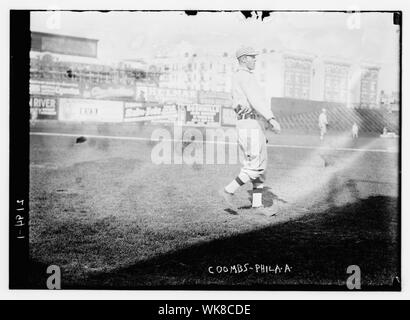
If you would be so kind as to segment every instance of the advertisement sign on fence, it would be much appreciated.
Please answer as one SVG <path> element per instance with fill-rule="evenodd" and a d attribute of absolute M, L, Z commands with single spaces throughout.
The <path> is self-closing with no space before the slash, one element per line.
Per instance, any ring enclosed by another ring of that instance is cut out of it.
<path fill-rule="evenodd" d="M 81 95 L 84 98 L 116 100 L 129 100 L 136 101 L 135 92 L 135 85 L 115 84 L 110 84 L 106 83 L 94 84 L 88 83 L 80 86 Z"/>
<path fill-rule="evenodd" d="M 29 85 L 29 91 L 31 95 L 39 95 L 60 96 L 80 96 L 80 91 L 78 83 L 48 81 L 30 80 Z"/>
<path fill-rule="evenodd" d="M 174 103 L 178 104 L 185 103 L 197 103 L 197 91 L 195 90 L 180 89 L 174 88 L 169 88 L 150 86 L 145 86 L 137 85 L 136 91 L 137 101 L 140 97 L 144 97 L 148 101 L 156 101 L 160 103 Z"/>
<path fill-rule="evenodd" d="M 186 106 L 186 124 L 196 126 L 220 126 L 220 120 L 221 106 L 218 105 L 192 104 Z"/>
<path fill-rule="evenodd" d="M 135 121 L 150 121 L 159 120 L 167 122 L 175 122 L 178 118 L 178 107 L 174 104 L 167 104 L 163 105 L 150 103 L 146 103 L 140 102 L 130 103 L 126 102 L 124 105 L 124 121 L 128 122 Z"/>
<path fill-rule="evenodd" d="M 58 99 L 55 97 L 42 96 L 38 96 L 34 95 L 36 96 L 30 96 L 29 104 L 30 108 L 30 111 L 35 111 L 36 116 L 37 114 L 37 119 L 57 119 L 58 117 Z"/>
<path fill-rule="evenodd" d="M 81 121 L 104 122 L 122 122 L 123 118 L 123 101 L 118 101 L 98 100 L 86 99 L 61 98 L 59 104 L 59 110 L 58 119 L 64 121 Z"/>
<path fill-rule="evenodd" d="M 120 100 L 136 101 L 136 91 L 134 85 L 100 83 L 88 83 L 66 82 L 50 81 L 30 80 L 30 94 L 35 95 L 45 95 L 63 97 L 73 97 L 108 100 Z"/>

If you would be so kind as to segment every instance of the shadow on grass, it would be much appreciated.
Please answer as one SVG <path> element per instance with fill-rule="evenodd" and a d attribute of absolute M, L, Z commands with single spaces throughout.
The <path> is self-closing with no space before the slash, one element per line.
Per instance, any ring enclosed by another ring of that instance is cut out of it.
<path fill-rule="evenodd" d="M 201 243 L 120 269 L 91 274 L 81 283 L 73 283 L 63 277 L 62 286 L 66 289 L 171 289 L 272 290 L 346 290 L 347 268 L 350 264 L 360 266 L 362 290 L 384 290 L 395 291 L 400 290 L 400 265 L 399 202 L 397 198 L 381 196 L 376 196 L 358 200 L 354 203 L 339 207 L 332 207 L 321 212 L 311 212 L 300 218 L 275 224 L 275 218 L 265 220 L 269 224 L 261 229 L 238 235 Z M 219 265 L 229 271 L 219 273 Z M 262 265 L 272 267 L 265 267 L 265 272 L 262 272 Z M 293 212 L 286 212 L 290 219 Z"/>

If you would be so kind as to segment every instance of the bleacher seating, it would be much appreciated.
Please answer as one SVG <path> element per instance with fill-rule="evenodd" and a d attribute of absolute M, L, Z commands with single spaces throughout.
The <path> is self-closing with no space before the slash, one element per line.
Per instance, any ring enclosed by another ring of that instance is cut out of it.
<path fill-rule="evenodd" d="M 147 82 L 158 81 L 159 75 L 132 68 L 120 68 L 101 64 L 97 64 L 73 62 L 60 61 L 54 58 L 50 55 L 46 55 L 41 58 L 34 58 L 30 59 L 30 78 L 48 81 L 81 82 L 98 83 L 111 83 L 129 85 L 139 82 Z"/>

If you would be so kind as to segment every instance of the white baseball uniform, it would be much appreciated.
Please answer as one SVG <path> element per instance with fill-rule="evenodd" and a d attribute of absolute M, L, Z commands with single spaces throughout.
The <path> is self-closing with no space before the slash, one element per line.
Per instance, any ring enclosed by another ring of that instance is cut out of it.
<path fill-rule="evenodd" d="M 325 133 L 326 135 L 327 130 L 326 126 L 328 125 L 327 115 L 323 112 L 319 115 L 319 118 L 318 122 L 320 130 L 320 134 L 321 140 L 323 137 Z"/>
<path fill-rule="evenodd" d="M 358 138 L 358 133 L 359 129 L 357 124 L 355 122 L 352 127 L 352 137 L 354 138 Z"/>
<path fill-rule="evenodd" d="M 266 101 L 263 90 L 260 86 L 253 72 L 245 67 L 240 67 L 233 76 L 232 83 L 232 97 L 233 103 L 232 107 L 235 108 L 239 105 L 243 107 L 251 107 L 257 118 L 238 119 L 237 124 L 238 143 L 244 155 L 243 167 L 237 177 L 244 183 L 251 180 L 254 186 L 262 185 L 265 178 L 265 174 L 267 166 L 267 155 L 265 129 L 262 117 L 266 119 L 274 117 L 267 99 Z"/>

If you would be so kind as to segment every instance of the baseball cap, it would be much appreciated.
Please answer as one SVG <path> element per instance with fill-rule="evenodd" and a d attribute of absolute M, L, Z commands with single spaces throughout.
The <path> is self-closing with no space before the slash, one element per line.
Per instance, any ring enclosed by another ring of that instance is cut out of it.
<path fill-rule="evenodd" d="M 236 58 L 240 58 L 240 57 L 245 55 L 250 56 L 257 55 L 260 53 L 251 47 L 240 47 L 236 52 Z"/>

